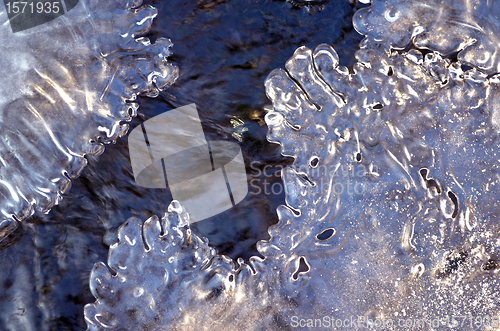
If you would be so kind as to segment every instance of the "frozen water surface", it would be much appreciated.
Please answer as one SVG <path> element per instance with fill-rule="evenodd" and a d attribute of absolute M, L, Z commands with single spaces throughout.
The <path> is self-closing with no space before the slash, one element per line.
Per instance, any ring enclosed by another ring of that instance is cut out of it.
<path fill-rule="evenodd" d="M 168 61 L 179 66 L 181 75 L 174 85 L 163 92 L 156 98 L 140 97 L 135 100 L 140 106 L 135 117 L 129 123 L 132 128 L 144 120 L 183 105 L 196 102 L 208 140 L 219 139 L 231 140 L 234 133 L 241 132 L 241 146 L 249 174 L 254 179 L 252 193 L 260 187 L 263 193 L 249 197 L 220 217 L 192 224 L 191 231 L 209 237 L 211 246 L 235 259 L 241 257 L 245 258 L 258 253 L 255 247 L 256 240 L 268 238 L 267 227 L 277 222 L 276 205 L 284 203 L 284 194 L 266 193 L 264 184 L 279 186 L 281 179 L 273 174 L 283 163 L 292 161 L 280 156 L 280 146 L 266 142 L 267 127 L 264 120 L 265 111 L 262 106 L 270 103 L 265 94 L 264 81 L 271 70 L 283 64 L 298 46 L 305 44 L 311 46 L 327 41 L 334 43 L 343 63 L 353 63 L 353 53 L 362 37 L 353 30 L 351 20 L 355 6 L 347 1 L 326 3 L 323 11 L 319 5 L 315 12 L 280 1 L 233 0 L 229 3 L 172 0 L 167 2 L 154 2 L 159 13 L 147 35 L 153 43 L 164 35 L 176 42 Z M 97 261 L 106 261 L 110 245 L 118 241 L 118 227 L 132 215 L 143 221 L 153 215 L 165 211 L 170 201 L 167 190 L 143 189 L 135 183 L 130 164 L 126 139 L 117 139 L 115 144 L 106 145 L 106 152 L 96 157 L 87 154 L 88 164 L 78 178 L 72 181 L 72 188 L 63 195 L 64 199 L 47 214 L 37 213 L 20 223 L 17 229 L 1 242 L 0 255 L 1 266 L 0 279 L 0 330 L 81 330 L 87 328 L 84 316 L 84 304 L 96 301 L 89 288 L 89 278 L 92 267 Z M 260 173 L 249 167 L 255 159 L 260 160 L 253 165 L 267 174 Z M 233 120 L 238 126 L 233 129 Z"/>
<path fill-rule="evenodd" d="M 274 108 L 266 116 L 269 141 L 280 144 L 284 155 L 293 157 L 295 162 L 282 173 L 286 189 L 286 205 L 278 208 L 279 223 L 269 229 L 270 239 L 259 243 L 258 250 L 264 258 L 251 258 L 248 263 L 218 255 L 189 229 L 189 217 L 175 201 L 162 219 L 152 217 L 142 224 L 138 219 L 129 219 L 119 230 L 119 242 L 110 248 L 108 265 L 97 263 L 91 275 L 91 290 L 97 301 L 86 306 L 85 314 L 90 330 L 108 330 L 291 329 L 296 326 L 329 328 L 336 320 L 365 322 L 347 325 L 346 329 L 365 329 L 369 326 L 384 330 L 499 330 L 499 306 L 499 172 L 498 45 L 498 2 L 457 1 L 448 4 L 425 1 L 375 1 L 370 7 L 361 10 L 354 16 L 354 26 L 366 36 L 356 55 L 357 62 L 351 72 L 340 64 L 338 55 L 332 47 L 323 43 L 314 49 L 299 47 L 282 69 L 273 70 L 264 85 Z"/>
<path fill-rule="evenodd" d="M 291 329 L 298 324 L 311 328 L 309 322 L 327 328 L 325 317 L 341 320 L 370 320 L 382 330 L 402 330 L 399 318 L 411 330 L 496 330 L 498 318 L 498 142 L 499 118 L 497 100 L 498 3 L 488 2 L 378 1 L 357 13 L 353 25 L 366 36 L 356 57 L 358 62 L 350 73 L 329 45 L 298 49 L 283 68 L 270 73 L 265 88 L 274 108 L 266 117 L 270 141 L 280 143 L 283 154 L 294 157 L 294 162 L 283 174 L 288 205 L 278 208 L 279 223 L 269 229 L 270 239 L 257 245 L 262 257 L 245 262 L 220 256 L 190 228 L 183 208 L 174 202 L 162 218 L 130 219 L 119 229 L 119 242 L 111 247 L 107 264 L 97 263 L 91 276 L 90 288 L 97 301 L 84 310 L 90 330 Z M 7 23 L 2 25 L 2 114 L 2 203 L 3 237 L 36 208 L 43 212 L 55 204 L 85 163 L 83 153 L 98 154 L 103 150 L 98 143 L 112 141 L 127 131 L 118 120 L 127 120 L 136 113 L 135 95 L 154 95 L 176 77 L 175 70 L 164 62 L 170 43 L 160 38 L 153 46 L 132 36 L 145 32 L 156 12 L 151 7 L 129 2 L 82 2 L 69 13 L 32 30 L 12 34 Z M 2 328 L 10 330 L 36 330 L 71 325 L 72 311 L 82 308 L 77 281 L 88 282 L 84 262 L 105 259 L 100 253 L 111 240 L 92 233 L 104 216 L 117 223 L 128 210 L 112 210 L 121 200 L 140 205 L 146 198 L 124 198 L 127 181 L 96 188 L 105 192 L 100 196 L 80 199 L 77 210 L 57 210 L 60 220 L 71 220 L 71 225 L 33 225 L 2 252 Z M 103 166 L 94 176 L 124 179 L 117 166 Z M 238 31 L 227 30 L 233 48 L 246 47 Z M 203 13 L 217 21 L 215 4 L 208 3 Z M 283 21 L 268 19 L 275 36 Z M 95 200 L 106 196 L 105 208 L 95 210 Z M 155 83 L 147 78 L 150 72 L 158 73 Z M 261 62 L 247 62 L 240 67 L 254 67 Z M 8 19 L 2 6 L 2 23 Z"/>
<path fill-rule="evenodd" d="M 70 179 L 77 177 L 86 164 L 85 154 L 97 155 L 103 151 L 103 143 L 108 143 L 125 134 L 128 127 L 126 122 L 136 115 L 138 106 L 134 101 L 138 95 L 155 96 L 177 79 L 177 69 L 166 62 L 172 42 L 161 37 L 152 45 L 149 40 L 140 36 L 148 31 L 157 13 L 155 8 L 141 5 L 143 0 L 127 1 L 87 1 L 83 0 L 66 14 L 44 24 L 14 34 L 9 23 L 5 7 L 0 7 L 0 65 L 2 69 L 0 80 L 0 127 L 2 134 L 0 141 L 0 241 L 18 226 L 18 222 L 32 215 L 35 210 L 46 212 L 61 200 L 61 195 L 70 187 Z"/>

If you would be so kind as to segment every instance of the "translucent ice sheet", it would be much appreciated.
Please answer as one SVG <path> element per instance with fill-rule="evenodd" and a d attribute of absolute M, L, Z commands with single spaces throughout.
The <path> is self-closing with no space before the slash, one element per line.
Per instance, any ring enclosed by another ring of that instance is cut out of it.
<path fill-rule="evenodd" d="M 496 1 L 474 0 L 441 1 L 437 3 L 424 0 L 389 0 L 387 1 L 374 1 L 370 7 L 358 11 L 353 21 L 356 29 L 370 39 L 382 43 L 386 46 L 403 49 L 412 42 L 416 47 L 437 51 L 443 54 L 454 56 L 458 53 L 458 57 L 463 63 L 470 64 L 490 74 L 499 72 L 500 59 L 498 52 L 498 47 L 500 40 L 500 23 L 498 19 L 500 8 Z"/>
<path fill-rule="evenodd" d="M 103 1 L 83 0 L 64 15 L 44 24 L 13 34 L 4 5 L 0 6 L 0 64 L 2 71 L 0 78 L 0 202 L 0 241 L 17 227 L 17 222 L 33 214 L 35 210 L 46 212 L 61 199 L 61 195 L 70 187 L 70 179 L 77 177 L 86 164 L 85 153 L 98 154 L 103 151 L 103 143 L 108 143 L 125 134 L 128 128 L 127 122 L 135 115 L 138 107 L 134 101 L 139 94 L 153 97 L 177 79 L 177 69 L 165 62 L 172 42 L 161 37 L 153 44 L 146 38 L 139 37 L 148 31 L 156 14 L 156 9 L 150 6 L 141 6 L 142 1 Z"/>
<path fill-rule="evenodd" d="M 483 64 L 496 62 L 497 43 L 487 41 L 498 36 L 493 16 L 499 11 L 498 4 L 455 2 L 451 5 L 419 1 L 405 2 L 378 1 L 355 15 L 354 25 L 367 36 L 356 56 L 358 62 L 351 71 L 341 66 L 334 48 L 322 43 L 313 50 L 303 47 L 298 48 L 283 69 L 274 70 L 265 81 L 266 92 L 273 104 L 273 110 L 267 114 L 268 140 L 282 145 L 282 154 L 296 159 L 282 174 L 286 190 L 286 205 L 278 208 L 279 223 L 269 229 L 271 240 L 259 242 L 258 249 L 265 259 L 253 258 L 247 263 L 216 255 L 204 241 L 190 231 L 188 216 L 175 201 L 161 222 L 153 216 L 143 224 L 132 218 L 121 227 L 118 243 L 110 249 L 108 265 L 97 263 L 91 276 L 91 290 L 97 301 L 86 306 L 86 317 L 90 330 L 268 330 L 308 329 L 451 330 L 498 330 L 500 326 L 498 287 L 500 240 L 498 220 L 500 212 L 499 139 L 499 78 L 496 67 Z M 421 26 L 427 33 L 427 42 L 423 44 L 408 31 L 408 26 Z M 459 33 L 437 26 L 448 19 L 467 29 Z M 469 34 L 477 43 L 444 42 L 443 38 L 466 38 Z M 429 19 L 425 10 L 440 14 L 443 19 Z M 468 30 L 483 14 L 492 18 L 477 21 L 479 29 Z M 476 56 L 477 46 L 483 44 L 491 47 Z M 401 25 L 396 25 L 394 17 L 401 17 Z"/>

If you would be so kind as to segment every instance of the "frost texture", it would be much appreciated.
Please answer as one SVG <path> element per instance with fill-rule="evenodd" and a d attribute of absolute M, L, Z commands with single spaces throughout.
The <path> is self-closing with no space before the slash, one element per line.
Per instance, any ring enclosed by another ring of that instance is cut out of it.
<path fill-rule="evenodd" d="M 2 133 L 0 141 L 0 241 L 17 227 L 17 222 L 33 214 L 36 209 L 46 212 L 61 200 L 61 196 L 69 187 L 71 179 L 77 177 L 86 164 L 85 153 L 98 154 L 103 151 L 103 143 L 108 143 L 125 134 L 129 126 L 120 121 L 129 121 L 136 114 L 138 106 L 134 101 L 139 94 L 153 97 L 176 80 L 178 69 L 165 62 L 172 42 L 161 37 L 152 45 L 147 38 L 138 37 L 150 29 L 151 23 L 156 16 L 156 9 L 150 6 L 140 6 L 143 0 L 127 1 L 106 1 L 84 0 L 67 13 L 45 24 L 17 33 L 12 33 L 5 8 L 0 7 L 0 64 L 2 71 L 0 86 L 0 129 Z"/>
<path fill-rule="evenodd" d="M 500 72 L 500 57 L 498 50 L 500 39 L 500 23 L 498 19 L 500 8 L 495 1 L 471 0 L 443 1 L 438 4 L 423 0 L 395 0 L 391 1 L 374 1 L 370 7 L 358 11 L 353 21 L 356 29 L 370 39 L 379 41 L 390 47 L 404 49 L 411 41 L 417 48 L 428 49 L 448 55 L 458 55 L 458 59 L 462 62 L 476 67 L 489 74 Z"/>
<path fill-rule="evenodd" d="M 253 258 L 247 264 L 215 255 L 184 225 L 180 243 L 165 239 L 180 231 L 175 222 L 149 235 L 150 223 L 160 224 L 153 217 L 141 227 L 135 220 L 134 231 L 128 242 L 138 242 L 144 236 L 146 244 L 134 246 L 121 265 L 115 262 L 121 255 L 114 251 L 125 245 L 125 233 L 131 232 L 128 225 L 121 229 L 120 242 L 111 249 L 108 268 L 98 263 L 91 276 L 91 286 L 97 301 L 85 308 L 89 330 L 109 330 L 290 329 L 297 325 L 293 317 L 366 321 L 346 329 L 366 329 L 368 319 L 384 330 L 401 330 L 400 317 L 409 330 L 442 330 L 457 329 L 498 330 L 500 240 L 498 218 L 500 214 L 499 137 L 499 77 L 496 69 L 483 63 L 496 63 L 497 43 L 488 43 L 493 49 L 472 57 L 472 52 L 492 38 L 496 22 L 484 18 L 474 36 L 478 43 L 464 46 L 456 58 L 457 42 L 446 43 L 454 36 L 467 37 L 466 33 L 455 34 L 455 25 L 444 29 L 446 18 L 429 20 L 421 11 L 427 8 L 422 1 L 392 3 L 388 1 L 375 3 L 355 16 L 355 26 L 367 35 L 356 55 L 358 62 L 351 73 L 339 64 L 337 53 L 328 45 L 319 45 L 314 51 L 301 46 L 283 68 L 273 71 L 264 84 L 274 109 L 265 117 L 269 128 L 268 140 L 282 145 L 282 154 L 294 157 L 294 163 L 283 172 L 287 205 L 278 208 L 279 223 L 269 229 L 270 240 L 259 242 L 258 249 L 265 259 Z M 455 1 L 453 6 L 432 4 L 432 10 L 464 27 L 473 24 L 471 18 L 497 13 L 499 9 Z M 163 255 L 158 274 L 167 275 L 151 284 L 144 271 L 139 270 L 125 274 L 122 269 L 150 264 L 156 254 Z M 408 26 L 421 26 L 427 33 L 427 40 L 442 41 L 439 45 L 408 38 Z M 182 210 L 172 205 L 166 220 L 182 217 Z M 395 25 L 394 12 L 404 13 L 404 25 Z M 191 261 L 180 265 L 167 264 L 168 258 Z M 468 316 L 466 326 L 452 316 Z M 135 301 L 119 299 L 140 293 Z M 385 15 L 384 7 L 395 11 Z M 146 290 L 137 293 L 137 285 Z M 190 266 L 193 272 L 183 274 Z"/>

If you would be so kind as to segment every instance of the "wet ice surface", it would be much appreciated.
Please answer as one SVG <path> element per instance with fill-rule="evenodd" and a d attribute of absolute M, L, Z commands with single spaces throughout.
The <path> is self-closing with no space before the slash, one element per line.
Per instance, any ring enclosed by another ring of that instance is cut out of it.
<path fill-rule="evenodd" d="M 383 330 L 400 330 L 399 318 L 411 329 L 447 330 L 452 329 L 498 330 L 498 252 L 500 241 L 498 230 L 499 195 L 498 158 L 498 79 L 496 66 L 495 19 L 481 19 L 476 29 L 468 30 L 485 12 L 494 17 L 499 9 L 490 3 L 475 6 L 471 1 L 435 8 L 445 19 L 427 19 L 425 3 L 381 1 L 355 15 L 354 25 L 369 37 L 361 44 L 352 73 L 340 65 L 335 49 L 324 43 L 313 49 L 299 47 L 283 68 L 273 71 L 266 81 L 266 93 L 273 103 L 273 110 L 266 117 L 269 141 L 280 143 L 283 155 L 294 157 L 294 163 L 282 173 L 286 191 L 286 205 L 278 208 L 279 223 L 269 229 L 270 239 L 257 245 L 264 259 L 253 258 L 247 263 L 214 255 L 209 246 L 192 232 L 181 206 L 172 204 L 163 219 L 149 218 L 143 225 L 136 219 L 130 219 L 119 230 L 119 242 L 111 248 L 107 265 L 97 264 L 91 275 L 91 291 L 98 301 L 85 307 L 90 330 L 153 329 L 291 329 L 299 318 L 369 319 L 378 324 L 391 322 Z M 413 44 L 407 36 L 407 26 L 422 26 L 426 39 L 414 32 Z M 456 33 L 456 25 L 433 26 L 448 19 L 466 30 Z M 473 37 L 477 43 L 457 45 Z M 485 44 L 480 58 L 472 55 Z M 404 16 L 401 27 L 396 21 Z"/>
<path fill-rule="evenodd" d="M 163 89 L 170 85 L 177 77 L 177 69 L 166 62 L 171 44 L 167 39 L 158 39 L 154 44 L 139 36 L 149 31 L 153 19 L 157 14 L 156 9 L 150 6 L 141 6 L 142 0 L 132 1 L 82 1 L 66 14 L 42 25 L 16 33 L 12 33 L 4 6 L 0 8 L 0 30 L 1 40 L 0 63 L 2 70 L 0 85 L 0 128 L 2 135 L 0 142 L 0 202 L 0 241 L 18 226 L 17 222 L 32 215 L 35 211 L 48 212 L 54 205 L 58 204 L 70 185 L 70 180 L 76 178 L 86 164 L 85 154 L 97 155 L 103 151 L 103 143 L 108 143 L 125 134 L 128 126 L 124 121 L 129 121 L 137 112 L 138 105 L 134 101 L 138 95 L 156 96 Z"/>
<path fill-rule="evenodd" d="M 196 102 L 208 140 L 236 140 L 240 133 L 241 145 L 248 166 L 255 160 L 254 169 L 248 168 L 249 179 L 255 179 L 251 191 L 263 190 L 259 195 L 245 200 L 226 214 L 194 225 L 192 230 L 199 236 L 209 236 L 211 245 L 221 252 L 235 258 L 256 255 L 255 241 L 268 238 L 267 227 L 277 221 L 276 206 L 284 202 L 283 193 L 275 194 L 269 189 L 272 183 L 280 191 L 281 180 L 273 174 L 289 161 L 279 155 L 279 146 L 266 142 L 267 128 L 264 123 L 263 105 L 270 104 L 265 94 L 264 81 L 271 70 L 283 64 L 296 48 L 304 44 L 313 46 L 325 41 L 333 41 L 344 63 L 353 63 L 352 54 L 361 38 L 352 28 L 351 19 L 354 10 L 348 1 L 328 3 L 321 12 L 319 6 L 309 10 L 283 2 L 233 1 L 226 4 L 175 1 L 152 3 L 159 11 L 148 36 L 154 42 L 160 37 L 168 37 L 174 42 L 173 53 L 167 60 L 180 68 L 178 82 L 155 98 L 138 98 L 138 115 L 130 123 L 131 129 L 142 121 L 173 108 Z M 0 251 L 1 266 L 0 281 L 3 294 L 0 298 L 0 330 L 81 330 L 86 328 L 83 313 L 85 304 L 96 301 L 89 289 L 89 277 L 94 263 L 107 260 L 109 246 L 118 241 L 117 228 L 131 216 L 144 220 L 167 209 L 170 199 L 168 191 L 142 189 L 135 184 L 130 164 L 126 139 L 121 138 L 114 144 L 106 145 L 106 151 L 97 158 L 87 156 L 89 163 L 64 195 L 64 199 L 46 215 L 36 212 L 35 216 L 21 223 L 17 230 L 2 243 L 12 243 Z"/>
<path fill-rule="evenodd" d="M 462 64 L 470 64 L 488 74 L 498 73 L 500 69 L 500 61 L 498 53 L 498 46 L 500 39 L 498 20 L 499 8 L 492 1 L 468 0 L 463 0 L 444 2 L 437 6 L 429 5 L 428 1 L 419 0 L 415 1 L 401 0 L 403 1 L 377 1 L 368 9 L 360 10 L 356 15 L 354 23 L 357 30 L 371 39 L 376 39 L 395 48 L 405 48 L 411 40 L 416 47 L 424 49 L 430 49 L 452 57 L 457 55 Z"/>

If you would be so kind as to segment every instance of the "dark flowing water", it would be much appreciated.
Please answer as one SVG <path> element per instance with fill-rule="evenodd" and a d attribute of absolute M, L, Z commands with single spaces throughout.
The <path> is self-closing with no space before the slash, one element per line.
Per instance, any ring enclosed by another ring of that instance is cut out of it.
<path fill-rule="evenodd" d="M 199 236 L 205 236 L 218 251 L 233 258 L 257 255 L 255 244 L 259 240 L 268 238 L 267 228 L 277 222 L 276 207 L 284 202 L 284 194 L 278 171 L 292 160 L 281 157 L 279 147 L 266 141 L 267 127 L 264 122 L 265 106 L 271 104 L 265 95 L 264 80 L 271 70 L 282 66 L 298 47 L 304 45 L 312 48 L 321 43 L 332 44 L 339 54 L 341 64 L 352 65 L 355 61 L 353 55 L 362 37 L 352 29 L 351 19 L 358 6 L 346 0 L 306 6 L 288 1 L 152 1 L 159 13 L 148 36 L 153 40 L 162 36 L 170 38 L 174 43 L 172 61 L 180 69 L 180 77 L 174 85 L 156 99 L 140 98 L 139 117 L 132 121 L 130 128 L 169 109 L 196 102 L 207 140 L 225 140 L 238 142 L 243 152 L 250 186 L 248 196 L 237 206 L 215 217 L 193 224 L 192 228 Z M 0 330 L 81 330 L 86 328 L 82 306 L 95 300 L 88 288 L 89 274 L 95 262 L 107 260 L 108 247 L 117 241 L 117 229 L 128 217 L 135 216 L 143 220 L 154 214 L 161 214 L 172 200 L 167 190 L 141 188 L 135 184 L 129 159 L 127 141 L 125 137 L 106 147 L 106 152 L 97 158 L 89 157 L 89 164 L 79 179 L 73 181 L 71 189 L 62 202 L 47 215 L 37 214 L 21 226 L 0 250 L 2 295 L 1 300 Z"/>

